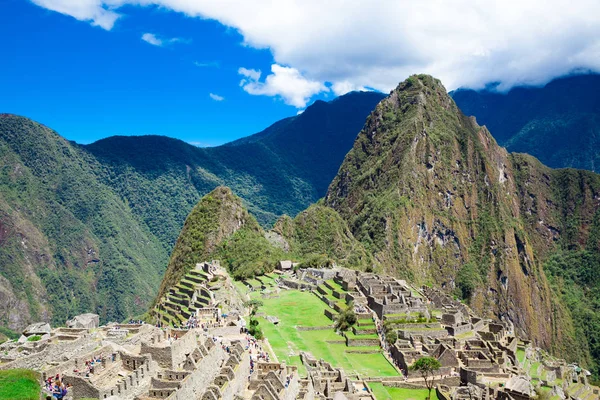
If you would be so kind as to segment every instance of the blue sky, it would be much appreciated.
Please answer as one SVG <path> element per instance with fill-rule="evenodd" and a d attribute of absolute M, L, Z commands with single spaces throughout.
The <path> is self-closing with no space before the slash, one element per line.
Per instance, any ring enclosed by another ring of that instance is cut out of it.
<path fill-rule="evenodd" d="M 214 21 L 199 20 L 153 8 L 130 8 L 127 17 L 110 31 L 105 30 L 21 0 L 4 0 L 0 17 L 0 34 L 2 38 L 4 58 L 0 65 L 1 86 L 0 111 L 26 116 L 53 128 L 63 136 L 81 143 L 89 143 L 106 136 L 154 134 L 166 135 L 201 145 L 216 145 L 260 131 L 275 121 L 296 114 L 298 109 L 275 97 L 253 96 L 245 92 L 239 85 L 241 78 L 237 71 L 243 64 L 268 71 L 273 61 L 271 52 L 242 45 L 243 39 L 237 32 Z M 181 41 L 155 46 L 141 40 L 142 34 L 151 32 L 166 38 L 181 38 Z M 222 101 L 212 100 L 210 93 L 222 97 Z"/>
<path fill-rule="evenodd" d="M 460 87 L 481 88 L 493 81 L 502 92 L 516 85 L 543 85 L 553 78 L 578 70 L 600 71 L 600 3 L 596 0 L 424 0 L 418 1 L 368 0 L 153 0 L 0 0 L 0 33 L 2 40 L 0 111 L 19 114 L 44 123 L 69 139 L 85 144 L 110 135 L 161 134 L 199 145 L 216 145 L 260 131 L 280 118 L 295 115 L 316 99 L 330 99 L 352 90 L 375 89 L 386 93 L 411 74 L 425 72 L 441 79 L 448 91 Z"/>

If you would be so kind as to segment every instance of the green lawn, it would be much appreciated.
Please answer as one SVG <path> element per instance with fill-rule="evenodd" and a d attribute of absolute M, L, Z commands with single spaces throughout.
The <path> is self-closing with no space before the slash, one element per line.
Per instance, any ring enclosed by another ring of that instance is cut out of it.
<path fill-rule="evenodd" d="M 308 351 L 318 359 L 322 358 L 331 363 L 335 367 L 342 367 L 348 375 L 357 373 L 363 376 L 394 376 L 399 375 L 394 368 L 381 353 L 373 354 L 358 354 L 348 353 L 348 350 L 359 350 L 348 346 L 342 343 L 327 343 L 333 341 L 344 341 L 344 337 L 336 334 L 332 328 L 309 331 L 298 330 L 296 326 L 315 327 L 327 327 L 333 323 L 324 315 L 324 311 L 327 306 L 316 296 L 312 293 L 293 290 L 283 290 L 277 298 L 262 299 L 259 293 L 251 293 L 252 298 L 259 299 L 265 304 L 258 311 L 268 316 L 276 316 L 280 322 L 276 325 L 269 322 L 264 318 L 259 318 L 259 325 L 280 361 L 285 361 L 289 364 L 298 366 L 300 374 L 304 376 L 305 372 L 299 357 L 299 351 Z"/>
<path fill-rule="evenodd" d="M 521 365 L 523 365 L 525 361 L 525 355 L 526 357 L 525 349 L 521 348 L 517 348 L 516 355 L 517 355 L 517 359 Z"/>
<path fill-rule="evenodd" d="M 368 385 L 375 396 L 377 400 L 394 400 L 398 399 L 409 400 L 413 399 L 418 400 L 426 399 L 428 393 L 428 389 L 411 389 L 387 387 L 380 383 L 374 382 L 370 382 Z M 431 393 L 431 399 L 436 400 L 438 399 L 434 388 Z"/>
<path fill-rule="evenodd" d="M 35 371 L 20 369 L 14 370 L 4 370 L 0 371 L 0 400 L 38 400 L 40 397 L 41 388 Z"/>

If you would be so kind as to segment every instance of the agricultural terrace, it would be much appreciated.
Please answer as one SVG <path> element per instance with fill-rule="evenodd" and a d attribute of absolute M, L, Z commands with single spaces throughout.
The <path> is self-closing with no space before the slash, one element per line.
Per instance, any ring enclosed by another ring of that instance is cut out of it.
<path fill-rule="evenodd" d="M 390 387 L 385 386 L 381 383 L 375 382 L 371 382 L 367 384 L 375 396 L 377 400 L 394 400 L 398 399 L 411 400 L 421 400 L 427 398 L 428 394 L 428 389 L 413 389 Z M 431 393 L 431 400 L 439 400 L 434 389 Z"/>
<path fill-rule="evenodd" d="M 236 282 L 238 290 L 254 299 L 262 301 L 264 305 L 259 309 L 258 315 L 259 325 L 264 335 L 268 340 L 278 360 L 298 367 L 301 375 L 306 375 L 306 371 L 300 360 L 300 351 L 310 352 L 317 359 L 323 359 L 335 366 L 343 368 L 347 374 L 365 377 L 383 377 L 400 375 L 382 354 L 376 334 L 371 333 L 364 335 L 355 334 L 351 331 L 347 332 L 348 339 L 371 339 L 372 344 L 365 346 L 347 346 L 347 338 L 336 333 L 333 328 L 333 321 L 325 315 L 326 309 L 332 314 L 337 314 L 336 308 L 347 306 L 345 301 L 336 296 L 345 297 L 345 291 L 335 281 L 327 281 L 320 288 L 319 295 L 310 291 L 290 290 L 279 290 L 275 284 L 276 274 L 269 274 L 242 282 Z M 359 320 L 359 325 L 374 327 L 372 320 Z M 276 318 L 280 321 L 275 324 L 267 320 L 267 316 Z M 247 287 L 252 286 L 252 291 Z"/>

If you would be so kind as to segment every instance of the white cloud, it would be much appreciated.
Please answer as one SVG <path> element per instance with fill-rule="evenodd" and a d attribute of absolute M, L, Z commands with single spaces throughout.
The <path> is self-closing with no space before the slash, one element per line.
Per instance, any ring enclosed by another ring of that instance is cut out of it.
<path fill-rule="evenodd" d="M 305 107 L 307 103 L 313 95 L 330 90 L 323 83 L 305 78 L 297 69 L 283 66 L 274 63 L 271 67 L 272 74 L 267 75 L 263 82 L 258 81 L 262 72 L 245 68 L 241 68 L 237 71 L 246 78 L 241 80 L 240 85 L 244 90 L 250 94 L 257 95 L 278 96 L 282 98 L 285 103 L 300 108 Z"/>
<path fill-rule="evenodd" d="M 345 81 L 334 82 L 331 87 L 332 90 L 336 96 L 340 96 L 344 94 L 348 93 L 352 91 L 368 91 L 366 87 L 356 85 L 348 80 L 343 80 Z"/>
<path fill-rule="evenodd" d="M 188 141 L 187 143 L 194 146 L 199 147 L 213 147 L 214 145 L 214 144 L 203 141 Z"/>
<path fill-rule="evenodd" d="M 261 71 L 260 70 L 248 69 L 242 67 L 238 69 L 238 74 L 242 75 L 249 79 L 250 80 L 255 81 L 259 80 L 261 75 Z M 244 82 L 244 80 L 241 81 Z M 240 86 L 242 85 L 241 83 Z"/>
<path fill-rule="evenodd" d="M 144 33 L 141 38 L 144 41 L 152 45 L 161 47 L 168 44 L 177 43 L 189 43 L 190 41 L 189 39 L 175 38 L 169 38 L 167 39 L 158 37 L 158 36 L 152 33 Z"/>
<path fill-rule="evenodd" d="M 50 10 L 58 12 L 62 14 L 69 15 L 81 21 L 88 21 L 95 25 L 107 30 L 111 30 L 116 21 L 120 16 L 111 5 L 112 1 L 94 0 L 31 0 L 33 3 Z M 121 4 L 113 4 L 117 6 Z"/>
<path fill-rule="evenodd" d="M 143 40 L 152 45 L 158 46 L 162 46 L 164 42 L 155 35 L 151 33 L 144 33 L 142 36 L 142 40 Z"/>
<path fill-rule="evenodd" d="M 194 65 L 200 68 L 209 67 L 213 67 L 218 68 L 219 66 L 219 62 L 215 61 L 205 62 L 194 61 Z"/>
<path fill-rule="evenodd" d="M 296 115 L 301 115 L 305 110 L 306 109 L 301 109 L 297 111 Z"/>
<path fill-rule="evenodd" d="M 213 93 L 209 93 L 209 97 L 215 101 L 220 102 L 224 100 L 225 100 L 225 98 L 219 95 Z"/>
<path fill-rule="evenodd" d="M 312 81 L 333 83 L 334 93 L 350 87 L 368 87 L 386 91 L 413 73 L 430 73 L 441 79 L 449 90 L 461 86 L 480 87 L 491 81 L 502 82 L 501 89 L 517 84 L 540 84 L 576 68 L 600 70 L 600 2 L 596 0 L 432 0 L 410 1 L 376 0 L 369 1 L 319 0 L 257 0 L 251 2 L 244 0 L 31 0 L 39 5 L 111 30 L 125 4 L 146 6 L 153 5 L 183 13 L 189 16 L 215 20 L 240 32 L 247 46 L 270 49 L 277 64 L 291 66 Z"/>

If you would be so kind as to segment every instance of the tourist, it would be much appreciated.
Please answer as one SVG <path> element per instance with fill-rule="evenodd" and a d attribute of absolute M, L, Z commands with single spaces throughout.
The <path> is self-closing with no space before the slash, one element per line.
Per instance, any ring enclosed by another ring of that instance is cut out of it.
<path fill-rule="evenodd" d="M 53 397 L 57 400 L 63 400 L 63 399 L 67 394 L 67 390 L 65 386 L 58 379 L 55 383 L 53 391 Z"/>

